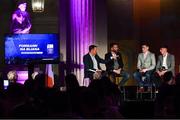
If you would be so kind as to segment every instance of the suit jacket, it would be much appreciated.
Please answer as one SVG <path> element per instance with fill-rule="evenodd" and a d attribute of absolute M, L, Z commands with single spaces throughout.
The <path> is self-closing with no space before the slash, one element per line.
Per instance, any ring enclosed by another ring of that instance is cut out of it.
<path fill-rule="evenodd" d="M 114 61 L 112 58 L 111 60 L 112 54 L 111 52 L 107 52 L 109 53 L 105 54 L 106 67 L 106 71 L 111 72 L 114 70 Z M 122 57 L 120 52 L 118 52 L 115 54 L 119 56 L 117 59 L 119 65 L 120 66 L 118 67 L 123 69 L 124 64 L 123 63 Z"/>
<path fill-rule="evenodd" d="M 89 78 L 92 79 L 93 77 L 93 72 L 88 70 L 90 69 L 95 70 L 93 67 L 93 62 L 89 53 L 83 56 L 84 70 L 84 76 L 85 78 Z M 100 64 L 101 63 L 105 63 L 105 60 L 104 60 L 97 55 L 95 55 L 95 59 L 97 60 L 98 68 L 99 69 L 101 69 Z"/>
<path fill-rule="evenodd" d="M 137 68 L 140 69 L 145 68 L 149 70 L 147 71 L 155 69 L 156 63 L 155 57 L 154 53 L 148 52 L 148 53 L 145 59 L 144 58 L 144 54 L 142 53 L 141 52 L 138 56 Z"/>
<path fill-rule="evenodd" d="M 174 75 L 175 73 L 175 59 L 174 55 L 168 53 L 167 58 L 167 67 L 168 67 L 167 71 L 171 71 Z M 158 69 L 162 67 L 163 63 L 163 56 L 161 55 L 159 55 L 157 64 L 156 69 L 157 72 L 158 70 Z"/>

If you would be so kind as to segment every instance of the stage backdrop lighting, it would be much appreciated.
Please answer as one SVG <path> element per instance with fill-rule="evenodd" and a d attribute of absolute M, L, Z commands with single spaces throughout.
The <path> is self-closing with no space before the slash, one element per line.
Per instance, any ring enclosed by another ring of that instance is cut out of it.
<path fill-rule="evenodd" d="M 43 0 L 33 0 L 31 1 L 32 3 L 32 8 L 33 12 L 43 12 L 44 11 L 44 7 L 45 1 Z"/>

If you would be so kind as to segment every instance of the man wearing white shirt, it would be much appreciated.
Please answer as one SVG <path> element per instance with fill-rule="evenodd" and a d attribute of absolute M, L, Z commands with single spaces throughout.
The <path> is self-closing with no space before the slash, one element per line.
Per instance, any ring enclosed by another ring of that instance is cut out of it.
<path fill-rule="evenodd" d="M 94 55 L 91 53 L 88 54 L 90 55 L 93 62 L 93 69 L 97 70 L 98 68 L 97 59 L 96 61 L 95 55 Z"/>
<path fill-rule="evenodd" d="M 168 53 L 166 52 L 163 56 L 163 62 L 162 66 L 166 67 L 164 68 L 167 69 L 168 69 L 167 64 L 167 59 Z"/>
<path fill-rule="evenodd" d="M 154 68 L 155 70 L 156 62 L 154 53 L 151 53 L 149 50 L 149 45 L 147 43 L 143 43 L 145 44 L 142 44 L 142 53 L 141 53 L 138 55 L 137 70 L 133 75 L 135 80 L 136 80 L 140 88 L 138 91 L 141 92 L 145 91 L 144 90 L 144 84 L 148 83 L 149 86 L 147 87 L 150 87 L 150 84 L 151 76 L 152 75 Z M 142 79 L 144 75 L 145 79 Z"/>
<path fill-rule="evenodd" d="M 169 53 L 168 52 L 168 46 L 164 45 L 162 47 L 161 45 L 160 51 L 161 55 L 159 55 L 157 64 L 156 69 L 155 80 L 156 80 L 155 82 L 159 84 L 157 84 L 159 87 L 162 81 L 161 79 L 166 72 L 172 72 L 174 77 L 175 73 L 175 70 L 174 72 L 175 68 L 175 59 L 174 55 L 173 55 Z"/>
<path fill-rule="evenodd" d="M 102 71 L 100 66 L 100 62 L 101 63 L 105 64 L 105 60 L 104 60 L 98 56 L 97 51 L 97 46 L 93 45 L 90 45 L 89 48 L 89 54 L 88 52 L 85 56 L 84 54 L 83 60 L 84 66 L 84 76 L 85 74 L 84 78 L 90 78 L 88 79 L 93 80 L 93 75 L 97 76 L 98 73 L 98 76 L 100 72 L 101 73 Z M 97 73 L 95 74 L 93 73 Z"/>

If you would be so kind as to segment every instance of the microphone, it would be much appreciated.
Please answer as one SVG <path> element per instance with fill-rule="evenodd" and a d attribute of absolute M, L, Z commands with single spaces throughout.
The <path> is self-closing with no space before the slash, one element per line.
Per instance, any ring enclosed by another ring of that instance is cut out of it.
<path fill-rule="evenodd" d="M 119 58 L 119 55 L 115 55 L 110 58 L 113 59 L 114 58 L 115 59 Z"/>

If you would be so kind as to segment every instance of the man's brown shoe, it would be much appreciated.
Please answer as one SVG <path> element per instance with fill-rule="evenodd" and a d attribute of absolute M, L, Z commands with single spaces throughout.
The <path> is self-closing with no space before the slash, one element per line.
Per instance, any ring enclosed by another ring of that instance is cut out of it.
<path fill-rule="evenodd" d="M 140 93 L 144 92 L 144 87 L 140 87 L 138 90 L 138 93 Z"/>

